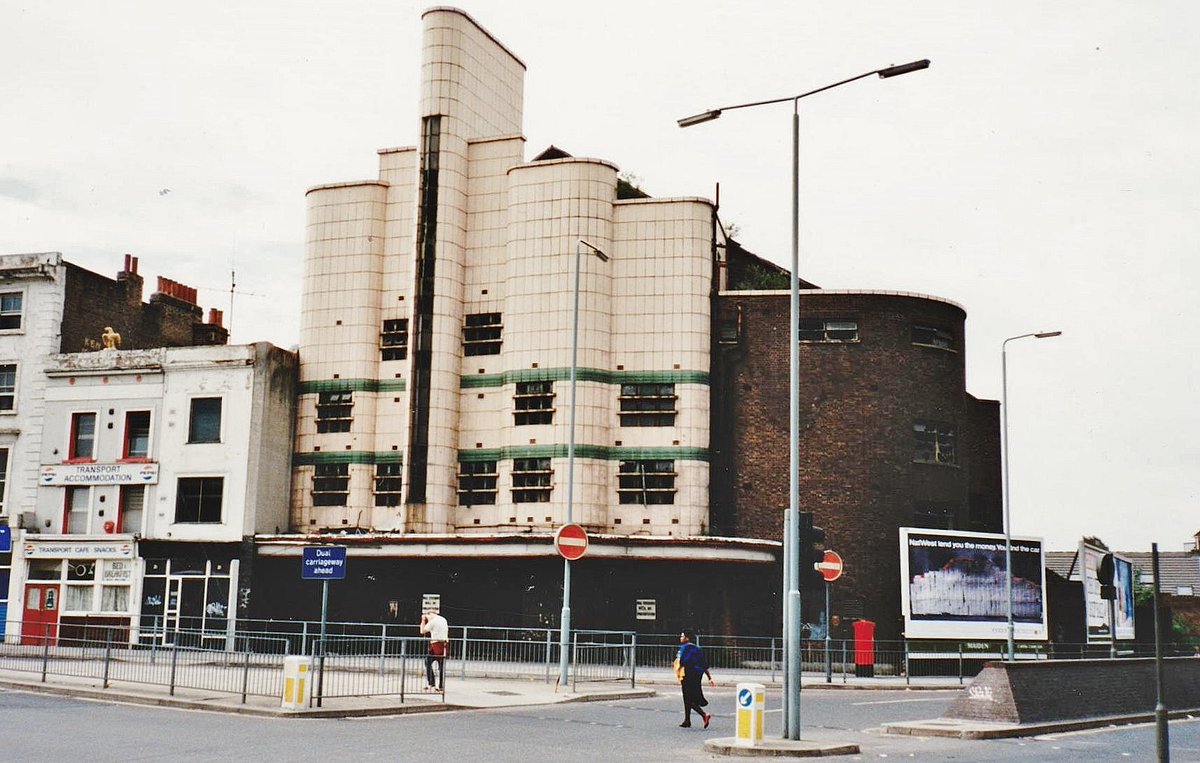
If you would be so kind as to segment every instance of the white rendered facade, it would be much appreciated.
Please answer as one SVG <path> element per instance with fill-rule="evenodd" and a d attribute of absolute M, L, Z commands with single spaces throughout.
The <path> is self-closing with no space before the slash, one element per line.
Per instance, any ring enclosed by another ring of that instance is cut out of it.
<path fill-rule="evenodd" d="M 0 255 L 0 302 L 12 306 L 19 303 L 19 312 L 4 314 L 4 327 L 0 329 L 0 374 L 6 383 L 0 387 L 0 466 L 4 467 L 4 483 L 0 490 L 0 524 L 20 525 L 22 512 L 32 511 L 36 496 L 46 379 L 44 372 L 45 360 L 59 348 L 65 289 L 62 255 L 58 253 Z M 11 373 L 12 388 L 10 393 L 7 382 Z"/>
<path fill-rule="evenodd" d="M 580 267 L 574 520 L 599 533 L 692 536 L 707 533 L 712 279 L 714 270 L 714 209 L 704 198 L 617 200 L 617 168 L 607 161 L 567 157 L 526 162 L 521 128 L 524 65 L 466 14 L 442 7 L 425 13 L 420 140 L 418 147 L 382 150 L 379 179 L 310 189 L 300 348 L 300 387 L 292 496 L 293 525 L 302 531 L 352 528 L 423 533 L 545 532 L 566 520 L 574 264 L 579 238 L 603 252 L 606 262 L 584 249 Z"/>
<path fill-rule="evenodd" d="M 13 592 L 8 631 L 29 636 L 35 604 L 50 588 L 61 602 L 49 628 L 92 622 L 131 627 L 130 640 L 139 640 L 138 625 L 161 640 L 174 627 L 212 629 L 214 617 L 222 632 L 236 607 L 240 547 L 245 538 L 286 528 L 296 356 L 265 343 L 247 345 L 115 350 L 52 355 L 40 370 L 45 380 L 40 466 L 29 481 L 37 497 L 12 564 Z M 152 595 L 142 596 L 152 579 L 159 587 Z"/>

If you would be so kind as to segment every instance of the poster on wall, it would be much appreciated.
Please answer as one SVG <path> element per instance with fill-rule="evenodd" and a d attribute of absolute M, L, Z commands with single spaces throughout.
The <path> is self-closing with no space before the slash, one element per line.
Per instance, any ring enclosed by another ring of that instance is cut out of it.
<path fill-rule="evenodd" d="M 1005 536 L 998 534 L 900 527 L 901 594 L 906 638 L 1007 639 L 1008 606 Z M 1047 636 L 1043 546 L 1041 538 L 1013 537 L 1011 543 L 1013 575 L 1012 604 L 1015 640 L 1044 640 Z"/>
<path fill-rule="evenodd" d="M 1078 558 L 1082 572 L 1087 638 L 1088 643 L 1111 643 L 1111 637 L 1109 601 L 1101 598 L 1101 588 L 1098 573 L 1100 561 L 1109 551 L 1081 541 L 1079 547 Z M 1115 611 L 1117 640 L 1133 640 L 1135 633 L 1133 589 L 1133 568 L 1130 561 L 1114 554 L 1114 582 L 1116 590 Z"/>

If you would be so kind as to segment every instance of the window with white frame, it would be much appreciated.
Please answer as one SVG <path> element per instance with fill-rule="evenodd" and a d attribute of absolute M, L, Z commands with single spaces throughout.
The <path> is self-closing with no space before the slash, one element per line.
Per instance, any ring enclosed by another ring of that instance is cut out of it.
<path fill-rule="evenodd" d="M 674 503 L 676 474 L 673 460 L 623 460 L 619 462 L 618 479 L 619 504 L 657 505 Z"/>
<path fill-rule="evenodd" d="M 401 505 L 402 475 L 402 464 L 398 462 L 376 463 L 376 469 L 374 489 L 375 497 L 375 506 L 392 507 Z"/>
<path fill-rule="evenodd" d="M 471 356 L 497 354 L 501 352 L 503 326 L 501 313 L 467 314 L 464 319 L 463 332 L 464 355 Z"/>
<path fill-rule="evenodd" d="M 553 472 L 550 458 L 519 458 L 512 461 L 512 499 L 513 503 L 549 502 L 553 486 Z"/>
<path fill-rule="evenodd" d="M 660 427 L 673 426 L 675 422 L 677 397 L 674 383 L 629 383 L 621 385 L 619 399 L 619 417 L 621 427 Z"/>
<path fill-rule="evenodd" d="M 342 464 L 315 464 L 314 470 L 312 494 L 314 506 L 347 506 L 350 479 L 349 464 Z"/>
<path fill-rule="evenodd" d="M 548 424 L 553 423 L 555 395 L 553 381 L 530 381 L 528 382 L 517 382 L 514 397 L 514 425 Z"/>
<path fill-rule="evenodd" d="M 497 469 L 497 460 L 482 461 L 460 462 L 458 477 L 458 501 L 460 506 L 487 505 L 495 505 L 496 499 L 498 474 Z"/>
<path fill-rule="evenodd" d="M 407 359 L 408 339 L 408 319 L 385 319 L 382 324 L 382 329 L 380 338 L 381 344 L 381 360 L 403 360 Z"/>
<path fill-rule="evenodd" d="M 0 330 L 17 330 L 22 327 L 23 315 L 23 292 L 5 292 L 0 294 Z"/>
<path fill-rule="evenodd" d="M 15 410 L 16 398 L 17 364 L 13 363 L 0 364 L 0 412 L 11 412 Z"/>
<path fill-rule="evenodd" d="M 349 391 L 325 391 L 319 393 L 316 408 L 316 425 L 318 433 L 326 433 L 349 432 L 353 421 L 353 393 Z"/>
<path fill-rule="evenodd" d="M 857 321 L 800 319 L 798 339 L 804 342 L 823 342 L 830 343 L 859 341 L 858 326 Z"/>

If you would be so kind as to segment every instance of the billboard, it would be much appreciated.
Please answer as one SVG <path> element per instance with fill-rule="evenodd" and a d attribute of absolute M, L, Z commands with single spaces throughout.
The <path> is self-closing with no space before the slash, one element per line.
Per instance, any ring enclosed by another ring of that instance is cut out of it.
<path fill-rule="evenodd" d="M 1101 598 L 1100 583 L 1097 572 L 1101 560 L 1108 551 L 1081 541 L 1078 553 L 1085 603 L 1086 630 L 1088 643 L 1111 643 L 1111 638 L 1109 601 Z M 1114 554 L 1114 581 L 1116 590 L 1115 611 L 1117 640 L 1132 640 L 1135 634 L 1133 588 L 1133 568 L 1130 561 Z"/>
<path fill-rule="evenodd" d="M 1006 639 L 1008 606 L 1005 537 L 998 534 L 912 528 L 900 528 L 901 595 L 906 637 L 911 638 Z M 1011 552 L 1013 568 L 1012 590 L 1014 637 L 1019 640 L 1045 640 L 1047 635 L 1043 546 L 1041 538 L 1012 538 Z"/>

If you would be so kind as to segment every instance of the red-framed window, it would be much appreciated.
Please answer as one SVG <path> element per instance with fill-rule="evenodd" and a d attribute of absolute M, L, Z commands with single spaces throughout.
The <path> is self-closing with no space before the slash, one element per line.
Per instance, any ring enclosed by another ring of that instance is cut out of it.
<path fill-rule="evenodd" d="M 144 513 L 145 499 L 147 489 L 146 485 L 125 485 L 120 487 L 119 498 L 119 509 L 115 529 L 115 533 L 141 533 Z"/>
<path fill-rule="evenodd" d="M 95 461 L 97 431 L 96 427 L 97 417 L 95 412 L 78 412 L 72 414 L 68 460 L 73 461 Z"/>
<path fill-rule="evenodd" d="M 126 416 L 122 456 L 124 460 L 148 460 L 150 453 L 150 441 L 151 411 L 127 411 Z"/>

